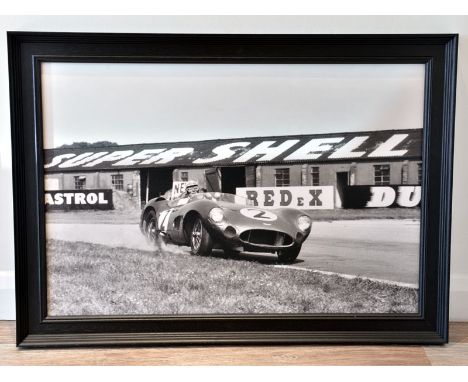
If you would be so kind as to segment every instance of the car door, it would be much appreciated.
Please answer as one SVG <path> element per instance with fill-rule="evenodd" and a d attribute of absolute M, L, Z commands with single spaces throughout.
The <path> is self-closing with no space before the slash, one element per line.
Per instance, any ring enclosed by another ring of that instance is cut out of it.
<path fill-rule="evenodd" d="M 168 208 L 160 213 L 158 217 L 158 226 L 159 230 L 169 237 L 171 241 L 175 243 L 179 243 L 181 241 L 180 224 L 178 224 L 181 220 L 183 214 L 182 214 L 181 210 L 189 203 L 190 199 L 185 197 L 186 198 L 178 198 L 168 201 Z"/>

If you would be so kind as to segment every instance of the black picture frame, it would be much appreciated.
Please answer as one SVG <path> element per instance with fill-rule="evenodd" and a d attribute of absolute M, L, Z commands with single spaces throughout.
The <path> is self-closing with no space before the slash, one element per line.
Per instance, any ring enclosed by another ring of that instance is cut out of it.
<path fill-rule="evenodd" d="M 8 32 L 13 174 L 16 289 L 17 345 L 24 348 L 42 347 L 175 344 L 357 343 L 443 344 L 448 340 L 449 267 L 452 175 L 458 34 L 384 35 L 239 35 L 58 33 Z M 388 64 L 421 63 L 426 66 L 425 105 L 423 144 L 420 262 L 420 313 L 411 315 L 257 315 L 237 315 L 49 317 L 47 311 L 43 166 L 40 65 L 44 61 L 67 62 L 247 63 L 281 63 L 285 64 L 310 63 L 384 63 Z"/>

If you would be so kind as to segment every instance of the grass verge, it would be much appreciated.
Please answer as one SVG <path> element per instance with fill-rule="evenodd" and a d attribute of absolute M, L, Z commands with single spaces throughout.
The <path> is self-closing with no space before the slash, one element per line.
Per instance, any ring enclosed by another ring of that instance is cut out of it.
<path fill-rule="evenodd" d="M 180 314 L 331 313 L 417 313 L 418 290 L 358 278 L 350 280 L 334 275 L 327 275 L 286 268 L 276 268 L 255 262 L 221 258 L 192 256 L 172 245 L 163 253 L 122 248 L 114 248 L 94 244 L 47 240 L 47 261 L 49 292 L 49 314 L 54 316 L 69 315 Z"/>

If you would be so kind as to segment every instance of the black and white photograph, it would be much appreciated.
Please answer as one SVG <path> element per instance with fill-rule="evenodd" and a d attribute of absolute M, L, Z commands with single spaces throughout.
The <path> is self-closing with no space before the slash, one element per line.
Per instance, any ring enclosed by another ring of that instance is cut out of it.
<path fill-rule="evenodd" d="M 426 65 L 420 64 L 247 64 L 42 62 L 41 79 L 46 226 L 47 304 L 48 316 L 247 314 L 419 314 L 420 242 L 423 132 Z"/>

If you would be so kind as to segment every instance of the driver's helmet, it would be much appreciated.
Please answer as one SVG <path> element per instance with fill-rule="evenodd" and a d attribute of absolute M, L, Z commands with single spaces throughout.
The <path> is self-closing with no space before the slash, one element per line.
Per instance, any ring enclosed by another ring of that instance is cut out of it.
<path fill-rule="evenodd" d="M 185 186 L 185 192 L 184 196 L 187 197 L 193 194 L 199 193 L 200 191 L 200 189 L 198 183 L 195 181 L 188 181 Z"/>

